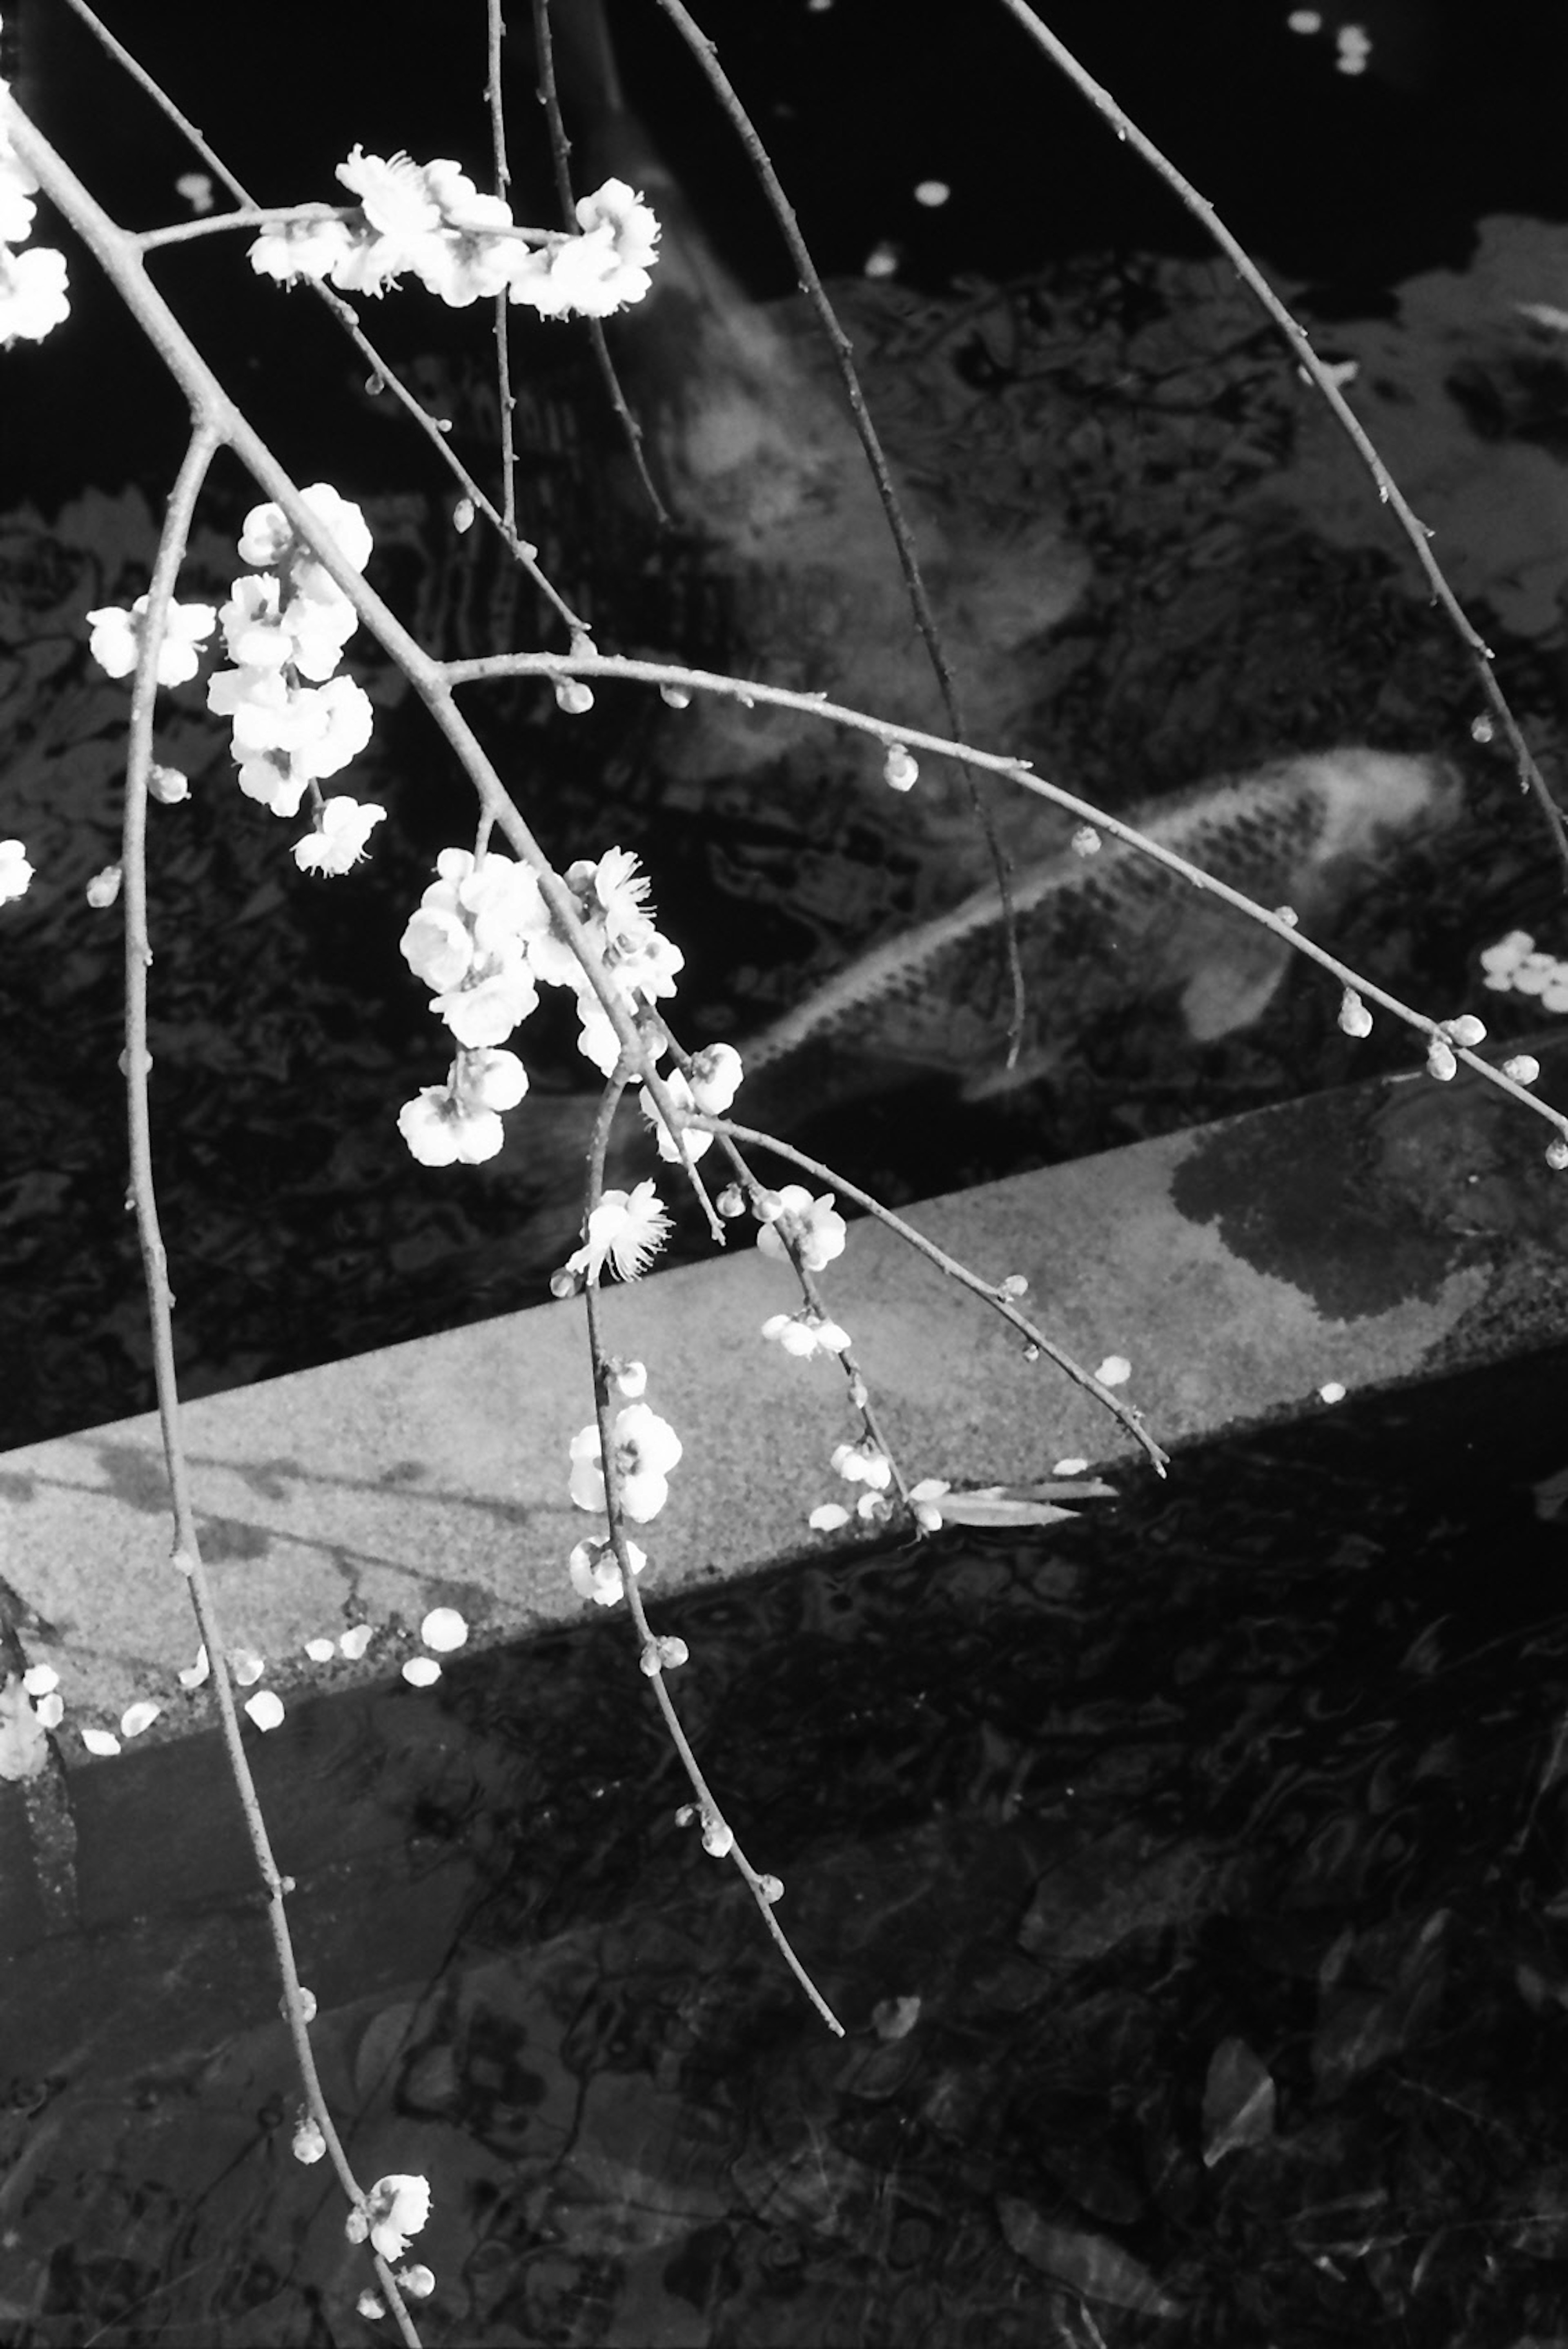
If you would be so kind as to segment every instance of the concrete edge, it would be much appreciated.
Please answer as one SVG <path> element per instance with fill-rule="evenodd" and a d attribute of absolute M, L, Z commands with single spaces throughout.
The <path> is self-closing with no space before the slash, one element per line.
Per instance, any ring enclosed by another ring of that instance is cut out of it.
<path fill-rule="evenodd" d="M 1322 1392 L 1430 1376 L 1552 1343 L 1568 1335 L 1568 1181 L 1544 1166 L 1544 1129 L 1476 1078 L 1442 1087 L 1417 1076 L 1348 1088 L 921 1205 L 910 1220 L 987 1278 L 1023 1273 L 1040 1323 L 1091 1368 L 1114 1352 L 1133 1364 L 1126 1393 L 1166 1447 L 1321 1402 Z M 203 1544 L 227 1640 L 266 1659 L 263 1685 L 283 1696 L 388 1675 L 420 1648 L 419 1625 L 439 1605 L 462 1614 L 473 1650 L 580 1617 L 565 1557 L 594 1524 L 566 1496 L 567 1445 L 592 1413 L 582 1309 L 557 1303 L 199 1401 L 184 1413 Z M 608 1344 L 649 1364 L 648 1399 L 684 1444 L 667 1508 L 648 1529 L 647 1595 L 760 1569 L 819 1544 L 805 1524 L 815 1501 L 853 1497 L 829 1470 L 830 1449 L 857 1430 L 833 1363 L 793 1361 L 760 1338 L 761 1322 L 794 1302 L 785 1268 L 742 1245 L 732 1256 L 613 1289 L 605 1301 Z M 135 1699 L 160 1704 L 153 1742 L 211 1725 L 211 1693 L 180 1687 L 197 1640 L 184 1580 L 172 1566 L 160 1435 L 151 1414 L 0 1455 L 0 1592 L 26 1661 L 54 1666 L 66 1708 L 56 1747 L 68 1769 L 88 1764 L 83 1728 L 114 1729 Z M 1066 1456 L 1125 1464 L 1134 1453 L 1123 1430 L 1046 1362 L 1025 1363 L 1015 1333 L 884 1230 L 861 1223 L 823 1283 L 831 1310 L 846 1325 L 905 1473 L 970 1484 L 1032 1480 Z M 313 1664 L 303 1649 L 361 1621 L 373 1627 L 363 1661 Z M 1568 1043 L 1551 1042 L 1542 1091 L 1559 1099 L 1568 1080 Z"/>

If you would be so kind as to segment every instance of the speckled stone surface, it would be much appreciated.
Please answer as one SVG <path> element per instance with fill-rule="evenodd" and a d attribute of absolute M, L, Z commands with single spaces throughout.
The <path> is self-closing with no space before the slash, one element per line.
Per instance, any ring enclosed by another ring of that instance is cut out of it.
<path fill-rule="evenodd" d="M 1476 1079 L 1440 1088 L 1423 1077 L 1351 1088 L 934 1202 L 910 1212 L 919 1227 L 990 1278 L 1023 1273 L 1040 1325 L 1091 1368 L 1114 1352 L 1133 1365 L 1126 1394 L 1165 1445 L 1278 1413 L 1319 1407 L 1318 1389 L 1413 1378 L 1544 1345 L 1568 1334 L 1568 1181 L 1543 1165 L 1547 1128 Z M 566 1575 L 566 1552 L 592 1524 L 566 1497 L 567 1444 L 592 1414 L 582 1309 L 560 1303 L 197 1402 L 184 1416 L 202 1538 L 228 1641 L 260 1652 L 278 1692 L 394 1670 L 414 1650 L 427 1609 L 455 1607 L 478 1643 L 514 1638 L 582 1611 Z M 759 1336 L 762 1321 L 792 1302 L 785 1269 L 742 1245 L 728 1257 L 612 1290 L 605 1301 L 608 1344 L 649 1364 L 648 1402 L 677 1428 L 685 1448 L 666 1510 L 647 1530 L 648 1590 L 755 1569 L 816 1543 L 805 1520 L 815 1502 L 845 1496 L 827 1454 L 856 1429 L 834 1364 L 792 1361 Z M 26 1655 L 57 1667 L 67 1710 L 57 1743 L 68 1768 L 88 1764 L 79 1729 L 114 1726 L 135 1698 L 161 1703 L 154 1740 L 208 1722 L 211 1700 L 178 1684 L 197 1647 L 186 1588 L 172 1565 L 158 1424 L 149 1416 L 14 1452 L 0 1459 L 0 1576 Z M 1026 1362 L 1016 1332 L 885 1231 L 860 1224 L 822 1284 L 830 1308 L 847 1327 L 905 1473 L 978 1485 L 1037 1477 L 1068 1454 L 1108 1464 L 1129 1455 L 1127 1433 L 1045 1361 Z M 364 1620 L 375 1630 L 362 1663 L 312 1664 L 304 1645 Z M 1539 1089 L 1561 1099 L 1568 1052 L 1558 1053 Z"/>

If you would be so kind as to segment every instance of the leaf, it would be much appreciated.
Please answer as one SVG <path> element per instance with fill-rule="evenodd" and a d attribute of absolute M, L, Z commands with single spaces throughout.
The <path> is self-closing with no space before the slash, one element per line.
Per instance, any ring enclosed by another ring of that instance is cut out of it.
<path fill-rule="evenodd" d="M 1218 2044 L 1210 2063 L 1203 2100 L 1204 2164 L 1211 2168 L 1227 2152 L 1269 2141 L 1274 2131 L 1276 2092 L 1271 2073 L 1243 2040 L 1231 2036 Z"/>
<path fill-rule="evenodd" d="M 1054 2226 L 1044 2220 L 1031 2204 L 1015 2198 L 1001 2197 L 998 2205 L 1002 2232 L 1011 2248 L 1032 2264 L 1086 2298 L 1138 2313 L 1164 2316 L 1181 2315 L 1184 2304 L 1167 2296 L 1143 2264 L 1106 2238 L 1084 2230 Z"/>
<path fill-rule="evenodd" d="M 1096 1480 L 1046 1479 L 1028 1485 L 997 1485 L 942 1494 L 935 1504 L 944 1522 L 979 1527 L 1044 1525 L 1074 1517 L 1077 1511 L 1056 1505 L 1067 1499 L 1116 1498 L 1116 1488 Z"/>

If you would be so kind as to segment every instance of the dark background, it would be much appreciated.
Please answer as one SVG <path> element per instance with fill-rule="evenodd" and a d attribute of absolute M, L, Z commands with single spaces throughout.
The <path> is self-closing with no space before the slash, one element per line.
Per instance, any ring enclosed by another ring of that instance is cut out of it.
<path fill-rule="evenodd" d="M 1423 267 L 1463 265 L 1480 214 L 1505 210 L 1568 218 L 1561 108 L 1568 78 L 1568 12 L 1531 0 L 1390 0 L 1352 12 L 1374 45 L 1364 75 L 1336 71 L 1332 7 L 1318 36 L 1293 34 L 1284 5 L 1225 0 L 1186 10 L 1144 0 L 1072 0 L 1047 12 L 1054 29 L 1196 184 L 1257 257 L 1313 285 L 1320 311 L 1374 307 L 1394 280 Z M 1199 253 L 1203 233 L 998 6 L 965 0 L 839 0 L 819 12 L 794 0 L 711 0 L 702 18 L 767 143 L 823 271 L 848 274 L 884 240 L 898 248 L 905 278 L 937 288 L 967 271 L 1008 277 L 1064 255 L 1113 247 Z M 356 138 L 371 152 L 451 153 L 478 175 L 487 163 L 483 11 L 358 5 L 217 10 L 199 0 L 106 6 L 104 17 L 264 202 L 334 198 L 333 170 Z M 0 381 L 4 481 L 38 494 L 173 463 L 182 423 L 176 404 L 88 268 L 72 268 L 73 319 L 43 347 L 13 348 Z M 140 227 L 183 216 L 171 184 L 192 160 L 144 96 L 133 90 L 61 0 L 27 0 L 5 23 L 22 55 L 16 93 L 117 217 Z M 655 0 L 612 0 L 609 13 L 628 88 L 714 239 L 758 296 L 789 292 L 794 277 L 732 134 Z M 206 252 L 163 259 L 159 281 L 194 297 L 203 346 L 295 467 L 315 466 L 322 423 L 298 397 L 326 326 L 292 316 L 288 367 L 272 366 L 276 310 L 237 296 L 229 256 Z M 523 187 L 538 182 L 527 10 L 517 7 L 508 45 L 514 167 Z M 395 300 L 371 306 L 393 347 L 421 328 Z M 952 201 L 934 212 L 914 201 L 917 182 L 947 180 Z"/>

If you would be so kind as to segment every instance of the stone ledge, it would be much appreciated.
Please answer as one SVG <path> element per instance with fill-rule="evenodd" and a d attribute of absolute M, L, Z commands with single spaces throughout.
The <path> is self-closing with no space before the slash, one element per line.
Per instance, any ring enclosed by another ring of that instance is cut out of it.
<path fill-rule="evenodd" d="M 923 1205 L 910 1220 L 990 1278 L 1023 1272 L 1041 1326 L 1090 1366 L 1116 1351 L 1134 1365 L 1127 1394 L 1166 1446 L 1314 1404 L 1326 1381 L 1353 1389 L 1471 1366 L 1568 1335 L 1568 1180 L 1544 1167 L 1545 1129 L 1476 1079 L 1440 1088 L 1420 1076 L 1341 1090 Z M 184 1415 L 203 1544 L 227 1637 L 260 1651 L 280 1694 L 386 1675 L 416 1646 L 420 1619 L 437 1604 L 460 1609 L 476 1644 L 510 1640 L 581 1614 L 564 1561 L 588 1522 L 566 1497 L 567 1444 L 592 1413 L 581 1308 L 559 1303 L 195 1402 Z M 806 1509 L 836 1493 L 826 1455 L 853 1429 L 836 1368 L 790 1360 L 757 1334 L 791 1295 L 784 1268 L 746 1248 L 607 1295 L 607 1342 L 649 1365 L 649 1402 L 680 1431 L 686 1452 L 649 1540 L 649 1593 L 777 1564 L 805 1547 Z M 81 1726 L 111 1726 L 135 1697 L 163 1703 L 153 1741 L 207 1723 L 211 1698 L 186 1696 L 175 1675 L 197 1644 L 186 1592 L 172 1567 L 159 1430 L 151 1415 L 15 1451 L 0 1458 L 0 1573 L 26 1658 L 56 1666 L 67 1709 L 58 1744 L 69 1768 L 85 1764 Z M 1065 1455 L 1126 1461 L 1132 1448 L 1116 1423 L 1044 1362 L 1027 1364 L 1006 1326 L 885 1231 L 862 1224 L 826 1281 L 831 1309 L 849 1327 L 885 1425 L 909 1473 L 969 1483 L 1027 1480 Z M 378 1628 L 363 1664 L 311 1665 L 303 1643 L 362 1619 Z M 1539 1049 L 1549 1098 L 1568 1078 L 1568 1044 Z"/>

